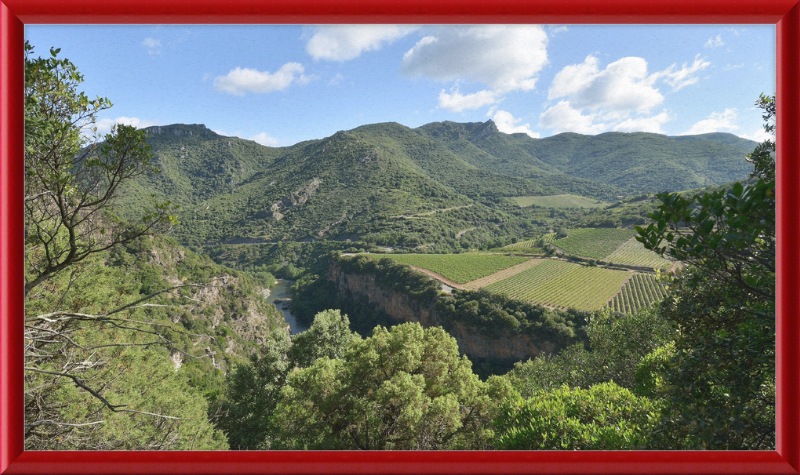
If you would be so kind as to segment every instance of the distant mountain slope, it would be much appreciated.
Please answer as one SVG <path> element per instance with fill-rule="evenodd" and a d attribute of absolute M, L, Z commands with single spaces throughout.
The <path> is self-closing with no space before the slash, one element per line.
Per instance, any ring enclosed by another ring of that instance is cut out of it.
<path fill-rule="evenodd" d="M 421 244 L 453 239 L 459 230 L 478 228 L 492 235 L 500 223 L 507 222 L 505 197 L 562 194 L 566 193 L 606 200 L 635 192 L 696 188 L 746 177 L 751 166 L 745 162 L 741 139 L 723 134 L 676 138 L 647 134 L 610 133 L 592 137 L 569 133 L 539 140 L 523 134 L 501 134 L 491 120 L 485 123 L 431 123 L 414 130 L 396 123 L 373 124 L 287 147 L 264 147 L 250 140 L 221 136 L 201 125 L 173 125 L 148 128 L 153 155 L 162 172 L 130 184 L 120 205 L 121 215 L 132 218 L 151 194 L 181 205 L 176 236 L 185 246 L 256 239 L 261 241 L 306 240 L 354 237 L 370 234 L 416 235 Z"/>
<path fill-rule="evenodd" d="M 532 139 L 519 133 L 508 138 L 528 153 L 570 175 L 616 186 L 634 192 L 676 191 L 726 183 L 747 178 L 753 167 L 744 158 L 756 146 L 756 142 L 748 141 L 732 135 L 719 133 L 690 136 L 672 137 L 648 133 L 630 133 L 610 132 L 594 136 L 566 133 L 542 139 Z"/>
<path fill-rule="evenodd" d="M 427 124 L 414 130 L 419 134 L 441 142 L 452 152 L 477 168 L 504 175 L 526 179 L 537 184 L 545 190 L 542 194 L 572 193 L 607 200 L 623 192 L 619 188 L 587 179 L 566 174 L 557 167 L 544 162 L 517 145 L 514 140 L 514 136 L 500 133 L 493 121 L 489 120 L 485 123 L 470 123 L 440 122 Z M 519 134 L 531 140 L 526 134 Z"/>

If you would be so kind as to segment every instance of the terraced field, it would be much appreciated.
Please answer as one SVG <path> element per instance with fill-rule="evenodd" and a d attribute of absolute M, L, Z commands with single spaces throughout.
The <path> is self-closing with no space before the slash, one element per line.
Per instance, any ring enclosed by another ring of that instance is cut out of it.
<path fill-rule="evenodd" d="M 512 197 L 510 198 L 522 207 L 527 207 L 533 205 L 551 208 L 594 208 L 607 206 L 609 203 L 574 195 L 563 194 L 561 195 L 539 196 L 532 196 Z"/>
<path fill-rule="evenodd" d="M 504 256 L 485 254 L 365 254 L 374 259 L 388 257 L 400 263 L 427 269 L 455 282 L 462 284 L 482 278 L 529 260 L 527 257 Z"/>
<path fill-rule="evenodd" d="M 657 268 L 665 268 L 670 266 L 672 262 L 666 259 L 660 257 L 655 253 L 645 248 L 642 243 L 638 242 L 635 238 L 631 238 L 630 240 L 619 247 L 616 251 L 603 259 L 610 262 L 646 267 Z"/>
<path fill-rule="evenodd" d="M 503 292 L 515 298 L 554 307 L 567 308 L 576 308 L 584 310 L 595 310 L 603 307 L 618 292 L 623 284 L 630 276 L 630 272 L 612 270 L 583 266 L 557 260 L 547 260 L 532 268 L 486 287 L 489 291 Z"/>
<path fill-rule="evenodd" d="M 569 237 L 553 241 L 554 245 L 562 249 L 566 252 L 574 255 L 598 259 L 603 259 L 607 256 L 612 253 L 621 245 L 636 235 L 635 231 L 631 230 L 608 228 L 587 228 L 583 229 L 569 230 Z"/>
<path fill-rule="evenodd" d="M 608 303 L 608 307 L 616 311 L 627 313 L 634 313 L 640 308 L 651 305 L 654 302 L 662 300 L 666 293 L 665 286 L 661 283 L 657 281 L 653 275 L 637 273 L 625 284 L 620 292 Z"/>

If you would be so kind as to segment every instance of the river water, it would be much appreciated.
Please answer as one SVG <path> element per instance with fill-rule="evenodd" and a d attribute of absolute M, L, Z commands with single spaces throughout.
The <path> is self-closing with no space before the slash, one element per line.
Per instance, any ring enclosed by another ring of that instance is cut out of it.
<path fill-rule="evenodd" d="M 272 303 L 276 300 L 282 300 L 291 299 L 290 288 L 296 282 L 290 280 L 276 279 L 276 285 L 270 289 L 270 294 L 267 298 L 267 303 Z M 285 320 L 290 326 L 290 331 L 292 335 L 306 331 L 308 327 L 301 326 L 290 312 L 289 310 L 281 308 L 283 304 L 278 304 L 277 308 L 283 312 Z"/>

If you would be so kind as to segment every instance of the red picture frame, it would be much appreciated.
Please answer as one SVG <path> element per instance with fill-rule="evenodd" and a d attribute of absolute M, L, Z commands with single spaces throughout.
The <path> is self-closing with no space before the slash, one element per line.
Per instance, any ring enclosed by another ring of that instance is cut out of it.
<path fill-rule="evenodd" d="M 800 474 L 800 249 L 797 244 L 800 233 L 800 120 L 800 2 L 791 0 L 395 0 L 0 0 L 0 474 L 71 473 L 436 473 L 720 473 Z M 103 24 L 183 24 L 418 23 L 466 23 L 645 24 L 668 23 L 701 24 L 775 24 L 777 48 L 777 283 L 776 396 L 777 418 L 776 452 L 719 451 L 575 452 L 553 451 L 499 452 L 30 452 L 23 451 L 23 87 L 24 77 L 23 44 L 25 23 L 52 24 L 98 23 Z"/>

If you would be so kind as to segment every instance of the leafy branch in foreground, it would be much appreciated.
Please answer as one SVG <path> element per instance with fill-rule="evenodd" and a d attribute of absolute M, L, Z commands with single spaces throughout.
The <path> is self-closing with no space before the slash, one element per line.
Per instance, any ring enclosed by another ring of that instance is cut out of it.
<path fill-rule="evenodd" d="M 176 209 L 170 202 L 154 203 L 154 209 L 145 212 L 138 224 L 125 223 L 114 216 L 110 209 L 118 197 L 121 184 L 146 174 L 158 173 L 144 132 L 126 125 L 115 125 L 109 134 L 97 138 L 95 124 L 98 113 L 111 107 L 110 100 L 102 98 L 91 99 L 78 89 L 84 78 L 70 60 L 57 58 L 59 50 L 51 49 L 49 58 L 33 58 L 33 47 L 25 43 L 25 205 L 26 261 L 25 294 L 54 275 L 89 256 L 148 233 L 166 230 L 177 221 L 169 214 Z"/>
<path fill-rule="evenodd" d="M 181 383 L 168 363 L 160 365 L 151 356 L 157 356 L 157 349 L 165 349 L 189 358 L 203 358 L 208 355 L 194 356 L 180 349 L 171 338 L 170 334 L 184 334 L 196 337 L 172 325 L 125 317 L 139 309 L 171 306 L 144 302 L 162 294 L 173 293 L 183 287 L 205 287 L 196 283 L 161 290 L 105 312 L 95 314 L 69 311 L 56 311 L 27 317 L 25 321 L 25 417 L 25 439 L 29 448 L 63 447 L 102 449 L 136 448 L 158 449 L 173 448 L 180 441 L 172 436 L 182 431 L 178 421 L 206 432 L 212 432 L 203 410 L 189 418 L 168 415 L 176 409 L 169 399 L 185 400 L 187 396 L 173 393 L 156 406 L 165 409 L 162 413 L 140 410 L 143 405 L 142 396 L 153 399 L 152 389 L 138 388 L 124 384 L 130 397 L 118 403 L 109 398 L 120 399 L 120 391 L 115 391 L 123 381 L 112 373 L 119 369 L 160 375 L 166 386 L 157 388 L 160 392 Z M 90 433 L 103 431 L 108 420 L 99 418 L 104 407 L 115 413 L 131 413 L 155 418 L 160 421 L 148 424 L 159 428 L 140 438 L 107 440 Z M 70 391 L 70 387 L 79 388 L 103 405 L 92 404 L 78 392 Z M 86 410 L 77 410 L 73 407 L 78 400 Z M 182 416 L 188 414 L 184 407 L 177 411 Z M 141 358 L 141 364 L 129 364 Z M 200 440 L 204 446 L 209 441 Z"/>

